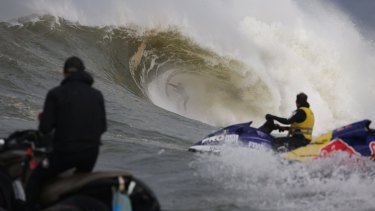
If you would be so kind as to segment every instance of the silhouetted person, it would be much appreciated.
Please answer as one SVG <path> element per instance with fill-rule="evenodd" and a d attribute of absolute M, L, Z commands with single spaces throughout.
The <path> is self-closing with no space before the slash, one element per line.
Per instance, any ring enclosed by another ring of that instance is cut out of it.
<path fill-rule="evenodd" d="M 39 210 L 37 205 L 43 183 L 44 182 L 69 169 L 75 168 L 76 173 L 92 172 L 98 156 L 101 136 L 107 130 L 104 100 L 103 95 L 97 90 L 92 87 L 94 81 L 91 75 L 85 71 L 85 67 L 81 59 L 74 57 L 70 57 L 65 62 L 63 70 L 64 79 L 59 86 L 49 91 L 44 104 L 43 112 L 40 119 L 39 130 L 42 134 L 55 134 L 52 142 L 53 150 L 48 156 L 48 165 L 39 164 L 37 168 L 32 173 L 26 186 L 27 210 Z"/>

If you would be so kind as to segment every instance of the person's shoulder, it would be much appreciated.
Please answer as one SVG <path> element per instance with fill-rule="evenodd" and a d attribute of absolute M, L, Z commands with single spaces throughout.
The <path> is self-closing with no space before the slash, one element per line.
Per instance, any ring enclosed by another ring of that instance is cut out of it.
<path fill-rule="evenodd" d="M 301 112 L 305 113 L 304 109 L 302 108 L 304 107 L 300 107 L 295 111 L 297 112 Z"/>
<path fill-rule="evenodd" d="M 101 91 L 93 87 L 91 87 L 92 92 L 97 96 L 103 98 L 103 95 Z"/>
<path fill-rule="evenodd" d="M 308 106 L 302 106 L 304 107 L 300 107 L 296 110 L 299 110 L 305 112 L 306 109 L 308 111 L 312 109 Z"/>
<path fill-rule="evenodd" d="M 304 109 L 300 107 L 300 109 L 299 107 L 296 111 L 296 115 L 301 115 L 306 116 L 306 113 Z"/>
<path fill-rule="evenodd" d="M 55 96 L 59 94 L 59 92 L 60 94 L 62 90 L 62 86 L 58 86 L 56 87 L 55 87 L 51 89 L 48 91 L 47 96 Z"/>

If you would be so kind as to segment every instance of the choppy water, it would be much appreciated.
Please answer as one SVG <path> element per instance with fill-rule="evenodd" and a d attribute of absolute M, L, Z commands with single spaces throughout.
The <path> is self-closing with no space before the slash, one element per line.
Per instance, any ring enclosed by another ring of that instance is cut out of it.
<path fill-rule="evenodd" d="M 281 1 L 262 3 L 257 1 L 181 3 L 166 1 L 162 4 L 147 3 L 153 10 L 142 8 L 142 3 L 111 1 L 104 7 L 89 7 L 87 3 L 31 1 L 30 5 L 39 5 L 46 15 L 21 16 L 0 23 L 0 133 L 4 135 L 16 129 L 36 128 L 36 114 L 40 112 L 46 92 L 62 80 L 61 67 L 67 56 L 74 55 L 81 57 L 96 80 L 94 85 L 105 94 L 109 125 L 109 130 L 102 139 L 104 143 L 97 169 L 125 169 L 145 181 L 155 192 L 164 210 L 375 210 L 373 182 L 374 166 L 368 162 L 364 167 L 343 166 L 335 167 L 335 161 L 305 165 L 280 161 L 279 157 L 266 153 L 229 149 L 218 156 L 199 155 L 186 152 L 189 146 L 219 126 L 251 120 L 260 126 L 266 113 L 288 115 L 294 108 L 294 95 L 301 91 L 308 93 L 311 104 L 317 116 L 316 136 L 329 129 L 364 118 L 375 119 L 372 107 L 375 97 L 371 90 L 374 86 L 374 48 L 370 36 L 359 30 L 348 15 L 336 8 L 318 1 L 303 4 L 292 1 L 282 1 L 281 7 L 271 6 Z M 102 19 L 89 13 L 102 9 Z M 183 87 L 178 91 L 169 84 L 179 84 Z"/>

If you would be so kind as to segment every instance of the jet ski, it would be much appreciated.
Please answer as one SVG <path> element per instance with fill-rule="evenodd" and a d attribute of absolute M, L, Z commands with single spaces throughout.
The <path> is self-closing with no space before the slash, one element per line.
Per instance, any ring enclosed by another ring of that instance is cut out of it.
<path fill-rule="evenodd" d="M 220 153 L 221 149 L 227 146 L 246 147 L 254 149 L 263 150 L 272 150 L 272 142 L 273 138 L 267 131 L 257 128 L 251 127 L 252 121 L 248 122 L 228 126 L 212 133 L 207 136 L 189 148 L 188 151 L 195 152 L 199 152 Z"/>
<path fill-rule="evenodd" d="M 375 155 L 375 130 L 370 129 L 371 120 L 363 120 L 361 121 L 352 123 L 338 128 L 328 133 L 324 134 L 313 140 L 306 146 L 287 152 L 283 152 L 283 157 L 289 160 L 304 161 L 308 161 L 329 156 L 338 151 L 341 151 L 347 153 L 351 156 L 359 156 L 368 157 L 374 161 Z M 219 154 L 223 147 L 244 147 L 259 150 L 267 150 L 279 153 L 281 152 L 272 145 L 274 138 L 271 134 L 272 129 L 266 125 L 264 125 L 259 128 L 255 128 L 251 126 L 252 122 L 247 122 L 228 126 L 211 133 L 187 149 L 192 152 L 205 152 Z M 277 125 L 272 127 L 283 131 L 283 128 Z"/>
<path fill-rule="evenodd" d="M 39 202 L 43 210 L 89 210 L 108 211 L 112 210 L 121 211 L 159 211 L 160 207 L 159 203 L 153 192 L 148 186 L 128 172 L 122 171 L 104 171 L 81 174 L 75 174 L 61 175 L 49 181 L 44 185 Z M 43 165 L 44 159 L 48 151 L 45 145 L 45 139 L 39 135 L 38 131 L 30 130 L 16 131 L 6 138 L 0 140 L 0 210 L 25 210 L 25 195 L 24 188 L 31 171 L 38 165 Z"/>

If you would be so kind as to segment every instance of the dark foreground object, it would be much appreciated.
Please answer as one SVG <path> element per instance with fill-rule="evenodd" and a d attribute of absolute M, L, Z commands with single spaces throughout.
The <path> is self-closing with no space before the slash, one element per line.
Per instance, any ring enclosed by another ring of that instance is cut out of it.
<path fill-rule="evenodd" d="M 61 176 L 46 182 L 39 200 L 39 203 L 42 210 L 55 211 L 59 210 L 82 211 L 86 210 L 95 211 L 102 211 L 113 210 L 114 200 L 114 194 L 120 195 L 123 198 L 129 200 L 133 211 L 159 211 L 160 207 L 159 202 L 151 190 L 141 181 L 135 178 L 127 172 L 119 171 L 108 171 L 104 172 L 97 172 L 71 175 L 68 172 L 66 176 Z M 38 165 L 43 165 L 44 159 L 47 153 L 43 139 L 36 131 L 30 130 L 14 132 L 8 138 L 0 139 L 0 209 L 11 211 L 26 210 L 25 200 L 24 187 L 30 173 Z M 126 209 L 119 209 L 125 211 L 129 211 Z"/>

